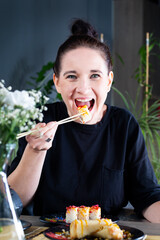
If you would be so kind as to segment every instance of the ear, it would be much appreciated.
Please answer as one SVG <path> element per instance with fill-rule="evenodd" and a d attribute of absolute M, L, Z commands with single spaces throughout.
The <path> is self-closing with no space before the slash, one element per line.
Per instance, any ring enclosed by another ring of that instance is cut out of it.
<path fill-rule="evenodd" d="M 58 93 L 61 93 L 61 87 L 60 89 L 59 79 L 55 76 L 57 75 L 53 74 L 53 81 L 55 86 Z"/>
<path fill-rule="evenodd" d="M 113 72 L 111 71 L 110 70 L 108 77 L 108 93 L 110 91 L 112 84 L 114 76 Z"/>

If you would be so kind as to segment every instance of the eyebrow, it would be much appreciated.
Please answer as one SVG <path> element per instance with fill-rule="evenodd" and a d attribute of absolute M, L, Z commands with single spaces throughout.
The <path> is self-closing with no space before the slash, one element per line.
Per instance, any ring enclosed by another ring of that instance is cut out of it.
<path fill-rule="evenodd" d="M 76 71 L 72 70 L 64 72 L 63 76 L 65 76 L 65 75 L 73 73 L 76 74 Z"/>
<path fill-rule="evenodd" d="M 98 70 L 92 70 L 89 72 L 93 72 L 93 73 L 97 72 L 102 73 L 102 71 Z"/>
<path fill-rule="evenodd" d="M 77 72 L 73 70 L 69 70 L 69 71 L 64 72 L 63 76 L 65 76 L 65 75 L 73 73 L 76 74 Z M 90 70 L 91 73 L 96 73 L 97 72 L 102 73 L 102 71 L 98 70 Z"/>

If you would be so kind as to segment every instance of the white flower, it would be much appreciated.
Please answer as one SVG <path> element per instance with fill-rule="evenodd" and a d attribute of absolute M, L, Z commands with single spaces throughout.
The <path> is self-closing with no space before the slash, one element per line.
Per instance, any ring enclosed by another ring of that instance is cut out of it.
<path fill-rule="evenodd" d="M 15 141 L 17 133 L 24 131 L 30 130 L 35 124 L 35 120 L 42 121 L 43 119 L 43 115 L 42 111 L 47 110 L 44 106 L 48 99 L 44 96 L 43 96 L 41 92 L 33 90 L 27 91 L 26 90 L 20 91 L 17 90 L 13 92 L 11 91 L 12 87 L 5 88 L 4 84 L 4 80 L 1 80 L 0 83 L 0 143 L 6 144 L 7 143 L 11 141 Z"/>
<path fill-rule="evenodd" d="M 5 96 L 3 100 L 3 103 L 7 104 L 9 106 L 20 106 L 24 108 L 25 109 L 30 109 L 34 108 L 35 104 L 34 98 L 31 96 L 28 95 L 30 94 L 26 91 L 25 90 L 21 91 L 15 90 L 17 91 L 12 92 L 8 91 L 5 92 Z"/>

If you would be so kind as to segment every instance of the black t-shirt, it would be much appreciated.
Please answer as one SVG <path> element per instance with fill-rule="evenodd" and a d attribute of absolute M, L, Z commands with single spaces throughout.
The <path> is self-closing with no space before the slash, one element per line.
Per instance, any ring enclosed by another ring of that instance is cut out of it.
<path fill-rule="evenodd" d="M 66 206 L 73 205 L 83 205 L 90 206 L 98 203 L 106 213 L 115 213 L 123 207 L 130 201 L 139 214 L 145 208 L 156 201 L 160 200 L 160 187 L 157 183 L 146 149 L 142 133 L 138 124 L 133 115 L 126 110 L 108 105 L 106 113 L 99 123 L 92 125 L 83 124 L 72 122 L 58 126 L 58 128 L 51 148 L 47 152 L 38 188 L 33 199 L 34 205 L 34 215 L 41 215 L 65 211 Z M 44 122 L 57 121 L 69 117 L 64 103 L 58 102 L 53 104 L 49 104 L 47 112 L 44 113 Z M 21 139 L 19 143 L 19 149 L 16 157 L 11 166 L 10 172 L 14 171 L 20 160 L 26 145 L 25 139 Z"/>

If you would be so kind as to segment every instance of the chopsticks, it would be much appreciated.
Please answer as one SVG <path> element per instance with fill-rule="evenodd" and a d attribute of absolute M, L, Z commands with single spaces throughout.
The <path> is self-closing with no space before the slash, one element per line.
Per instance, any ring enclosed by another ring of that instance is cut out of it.
<path fill-rule="evenodd" d="M 64 124 L 78 119 L 80 115 L 82 115 L 85 113 L 83 112 L 84 113 L 79 113 L 75 115 L 64 119 L 57 122 L 58 125 Z M 37 129 L 26 131 L 28 132 L 24 132 L 17 134 L 16 140 L 17 139 L 18 139 L 33 133 L 38 132 L 40 132 L 38 131 L 42 128 L 37 128 Z"/>

